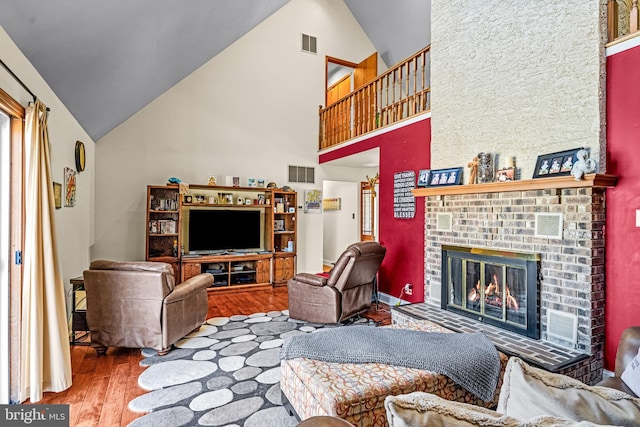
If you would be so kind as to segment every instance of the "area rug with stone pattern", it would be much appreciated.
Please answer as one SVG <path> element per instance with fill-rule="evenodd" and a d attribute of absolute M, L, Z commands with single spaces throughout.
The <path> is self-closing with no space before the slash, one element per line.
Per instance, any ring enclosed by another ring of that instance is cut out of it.
<path fill-rule="evenodd" d="M 129 403 L 129 410 L 147 413 L 129 424 L 134 427 L 145 426 L 153 427 L 170 426 L 220 426 L 233 427 L 294 426 L 299 422 L 284 409 L 280 386 L 280 349 L 285 339 L 290 336 L 308 333 L 341 325 L 312 324 L 290 319 L 286 310 L 208 319 L 200 329 L 177 342 L 174 349 L 165 356 L 158 356 L 154 350 L 143 349 L 141 365 L 149 367 L 140 375 L 138 382 L 141 387 L 149 392 L 136 398 Z M 366 319 L 360 319 L 351 324 L 376 324 Z"/>

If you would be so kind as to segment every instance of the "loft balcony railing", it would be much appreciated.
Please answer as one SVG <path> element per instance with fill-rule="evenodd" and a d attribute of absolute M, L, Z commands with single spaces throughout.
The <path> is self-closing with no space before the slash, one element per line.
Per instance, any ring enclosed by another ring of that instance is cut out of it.
<path fill-rule="evenodd" d="M 638 35 L 639 29 L 639 17 L 638 0 L 609 0 L 607 5 L 608 7 L 607 14 L 608 36 L 608 41 L 611 42 L 621 40 Z"/>
<path fill-rule="evenodd" d="M 337 145 L 345 141 L 425 112 L 430 111 L 430 92 L 429 77 L 430 45 L 403 61 L 361 87 L 324 108 L 320 105 L 319 116 L 319 149 L 323 150 Z"/>

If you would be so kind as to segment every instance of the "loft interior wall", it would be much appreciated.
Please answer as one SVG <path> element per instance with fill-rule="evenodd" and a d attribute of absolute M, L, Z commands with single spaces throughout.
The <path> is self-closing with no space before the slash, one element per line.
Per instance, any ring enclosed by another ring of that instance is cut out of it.
<path fill-rule="evenodd" d="M 466 165 L 478 152 L 493 152 L 505 156 L 515 156 L 523 178 L 531 178 L 537 155 L 587 146 L 595 158 L 600 158 L 600 147 L 604 137 L 604 69 L 603 30 L 606 26 L 606 2 L 576 0 L 535 2 L 493 0 L 488 2 L 438 2 L 432 4 L 431 86 L 432 90 L 433 134 L 432 155 L 434 168 Z"/>
<path fill-rule="evenodd" d="M 325 55 L 346 58 L 364 58 L 375 50 L 342 0 L 292 0 L 233 44 L 100 140 L 97 145 L 96 214 L 96 238 L 90 257 L 129 260 L 143 259 L 144 254 L 145 218 L 145 189 L 147 184 L 163 184 L 173 175 L 188 183 L 205 183 L 209 174 L 215 173 L 219 176 L 240 176 L 243 184 L 250 176 L 294 187 L 301 203 L 305 189 L 322 189 L 325 168 L 317 168 L 318 106 L 325 101 Z M 300 213 L 298 227 L 298 271 L 322 271 L 322 215 Z M 287 183 L 288 165 L 316 166 L 316 184 Z M 318 55 L 300 52 L 300 33 L 312 35 L 318 38 Z M 283 69 L 296 71 L 282 74 Z"/>
<path fill-rule="evenodd" d="M 53 181 L 63 184 L 64 189 L 63 169 L 67 167 L 75 169 L 75 141 L 80 140 L 85 144 L 86 154 L 86 170 L 77 175 L 76 207 L 63 207 L 54 211 L 57 244 L 60 266 L 67 295 L 70 288 L 69 279 L 81 274 L 89 265 L 89 248 L 93 239 L 93 216 L 95 185 L 95 143 L 73 117 L 62 102 L 54 93 L 11 39 L 4 29 L 0 26 L 0 57 L 25 84 L 34 93 L 50 108 L 48 126 L 51 151 L 51 165 Z M 32 98 L 4 69 L 0 67 L 0 87 L 22 105 L 26 107 Z M 70 298 L 67 297 L 67 307 L 70 308 Z"/>

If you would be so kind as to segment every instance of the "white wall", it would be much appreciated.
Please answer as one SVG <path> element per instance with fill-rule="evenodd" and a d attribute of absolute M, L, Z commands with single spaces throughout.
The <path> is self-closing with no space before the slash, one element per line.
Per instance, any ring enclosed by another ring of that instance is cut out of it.
<path fill-rule="evenodd" d="M 95 143 L 73 117 L 64 105 L 13 42 L 1 26 L 0 28 L 0 57 L 9 67 L 50 109 L 48 125 L 50 142 L 52 151 L 51 155 L 52 177 L 55 182 L 63 183 L 63 171 L 65 166 L 75 169 L 75 144 L 78 139 L 85 143 L 86 151 L 86 170 L 77 175 L 76 207 L 64 207 L 55 211 L 54 217 L 61 272 L 67 294 L 70 287 L 69 279 L 82 274 L 89 264 L 89 247 L 92 241 L 93 233 L 94 180 L 95 172 Z M 27 106 L 33 98 L 0 66 L 0 87 L 22 105 Z M 68 297 L 67 308 L 71 304 Z M 31 213 L 26 211 L 27 217 Z"/>
<path fill-rule="evenodd" d="M 302 201 L 303 189 L 321 189 L 326 169 L 317 166 L 318 126 L 318 106 L 324 103 L 325 54 L 359 62 L 375 50 L 342 0 L 292 0 L 269 18 L 103 138 L 97 143 L 96 190 L 96 237 L 91 258 L 138 260 L 144 258 L 145 236 L 145 193 L 147 184 L 164 184 L 169 177 L 175 176 L 188 183 L 205 183 L 209 174 L 216 173 L 220 176 L 240 176 L 244 184 L 249 176 L 294 187 Z M 322 260 L 322 215 L 301 214 L 298 226 L 298 271 L 320 271 Z M 316 184 L 299 184 L 286 182 L 288 165 L 316 166 Z M 300 33 L 317 36 L 318 55 L 302 53 L 300 47 Z"/>
<path fill-rule="evenodd" d="M 323 218 L 324 236 L 323 241 L 323 263 L 326 265 L 332 265 L 349 245 L 360 240 L 360 181 L 356 182 L 339 181 L 325 180 L 323 184 L 323 198 L 327 199 L 336 198 L 341 198 L 341 209 L 333 211 L 323 211 Z"/>
<path fill-rule="evenodd" d="M 495 0 L 476 2 L 455 0 L 432 2 L 432 43 L 431 52 L 432 74 L 432 168 L 466 165 L 480 151 L 515 157 L 524 179 L 531 179 L 537 155 L 588 146 L 595 158 L 605 158 L 600 149 L 604 139 L 604 39 L 606 35 L 606 1 L 562 0 L 549 0 L 542 2 L 525 2 L 517 0 Z"/>

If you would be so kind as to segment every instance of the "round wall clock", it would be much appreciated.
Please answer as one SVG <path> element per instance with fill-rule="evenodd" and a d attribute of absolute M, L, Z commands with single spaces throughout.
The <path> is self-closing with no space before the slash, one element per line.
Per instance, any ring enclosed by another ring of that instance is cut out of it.
<path fill-rule="evenodd" d="M 75 147 L 75 158 L 76 168 L 78 172 L 84 171 L 85 167 L 85 148 L 84 144 L 80 141 L 77 141 Z"/>

